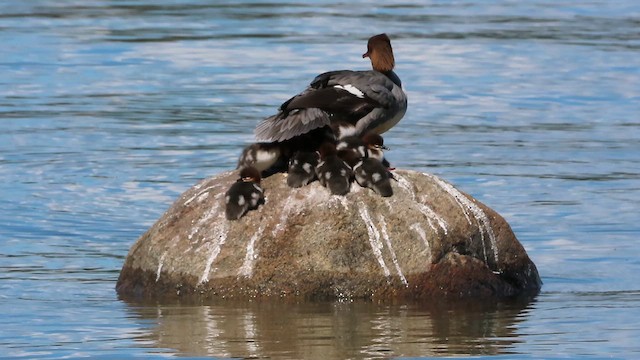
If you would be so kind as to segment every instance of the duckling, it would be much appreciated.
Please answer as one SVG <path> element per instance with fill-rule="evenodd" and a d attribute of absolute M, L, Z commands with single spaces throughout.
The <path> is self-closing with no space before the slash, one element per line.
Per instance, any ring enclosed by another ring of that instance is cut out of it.
<path fill-rule="evenodd" d="M 320 146 L 319 152 L 321 161 L 316 168 L 316 173 L 319 180 L 320 184 L 326 187 L 335 195 L 344 195 L 348 193 L 350 189 L 350 181 L 352 174 L 351 168 L 341 159 L 337 155 L 337 151 L 334 144 L 329 142 L 326 142 Z"/>
<path fill-rule="evenodd" d="M 371 132 L 369 132 L 362 137 L 362 140 L 366 147 L 366 156 L 362 157 L 367 157 L 374 158 L 380 161 L 386 168 L 390 168 L 390 164 L 384 156 L 383 150 L 391 150 L 384 145 L 384 141 L 382 137 L 378 134 Z"/>
<path fill-rule="evenodd" d="M 297 188 L 307 185 L 316 179 L 316 167 L 319 161 L 319 156 L 317 152 L 296 151 L 289 161 L 287 183 L 290 187 Z"/>
<path fill-rule="evenodd" d="M 225 211 L 226 218 L 229 220 L 238 220 L 250 210 L 256 209 L 259 205 L 264 203 L 264 191 L 260 184 L 261 179 L 260 172 L 257 168 L 249 166 L 241 169 L 239 178 L 229 189 L 225 194 L 225 202 L 226 206 Z"/>
<path fill-rule="evenodd" d="M 389 173 L 386 167 L 378 160 L 369 156 L 368 158 L 362 159 L 353 169 L 356 180 L 360 186 L 370 188 L 383 197 L 388 197 L 393 195 L 393 191 L 391 187 Z"/>

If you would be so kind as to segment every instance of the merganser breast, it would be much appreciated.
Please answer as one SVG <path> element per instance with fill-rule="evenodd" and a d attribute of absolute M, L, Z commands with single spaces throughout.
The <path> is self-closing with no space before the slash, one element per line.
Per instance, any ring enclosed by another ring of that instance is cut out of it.
<path fill-rule="evenodd" d="M 359 136 L 368 131 L 383 133 L 399 122 L 406 112 L 407 98 L 399 78 L 393 71 L 395 64 L 390 41 L 386 33 L 370 37 L 368 44 L 368 51 L 362 56 L 370 58 L 374 70 L 362 71 L 343 70 L 326 72 L 317 76 L 304 91 L 288 100 L 281 105 L 278 113 L 262 121 L 254 130 L 257 141 L 281 142 L 303 134 L 320 127 L 329 126 L 337 138 L 353 135 Z"/>

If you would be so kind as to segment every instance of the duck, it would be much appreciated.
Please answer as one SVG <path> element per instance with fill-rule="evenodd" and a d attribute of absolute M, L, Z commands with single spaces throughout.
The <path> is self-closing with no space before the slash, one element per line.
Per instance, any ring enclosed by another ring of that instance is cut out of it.
<path fill-rule="evenodd" d="M 329 128 L 318 128 L 299 136 L 280 142 L 257 142 L 249 145 L 244 148 L 237 162 L 236 169 L 240 169 L 251 166 L 257 168 L 260 172 L 263 179 L 274 174 L 288 171 L 289 162 L 294 153 L 301 152 L 317 152 L 318 148 L 323 142 L 336 140 Z"/>
<path fill-rule="evenodd" d="M 364 158 L 371 157 L 381 161 L 385 167 L 390 168 L 390 164 L 384 156 L 384 150 L 389 150 L 389 148 L 384 145 L 384 140 L 381 135 L 372 132 L 368 132 L 361 137 L 353 136 L 348 136 L 338 141 L 336 147 L 339 153 L 339 156 L 353 167 L 356 164 L 352 163 L 354 159 L 359 161 Z M 348 152 L 352 152 L 352 155 L 348 155 Z"/>
<path fill-rule="evenodd" d="M 356 182 L 362 187 L 370 188 L 382 197 L 388 197 L 393 195 L 393 192 L 390 180 L 391 178 L 387 169 L 378 159 L 372 157 L 368 157 L 363 159 L 357 164 L 354 166 L 353 171 Z"/>
<path fill-rule="evenodd" d="M 367 156 L 367 145 L 360 136 L 351 136 L 344 137 L 336 142 L 336 149 L 341 153 L 352 152 L 354 157 L 359 159 Z"/>
<path fill-rule="evenodd" d="M 287 183 L 291 188 L 298 188 L 307 185 L 316 179 L 316 167 L 319 162 L 319 156 L 318 152 L 304 151 L 297 151 L 289 160 Z"/>
<path fill-rule="evenodd" d="M 316 168 L 316 174 L 321 185 L 329 189 L 330 192 L 334 195 L 346 195 L 350 190 L 352 171 L 351 167 L 344 162 L 337 154 L 336 145 L 330 142 L 326 142 L 319 147 L 320 161 Z"/>
<path fill-rule="evenodd" d="M 276 142 L 259 142 L 248 145 L 244 148 L 238 160 L 236 169 L 241 169 L 250 167 L 254 167 L 264 176 L 266 171 L 272 168 L 282 157 L 287 150 L 283 144 Z"/>
<path fill-rule="evenodd" d="M 225 194 L 225 215 L 228 220 L 238 220 L 250 210 L 256 209 L 265 202 L 264 191 L 260 185 L 261 179 L 260 171 L 254 167 L 251 166 L 240 169 L 239 178 L 235 183 L 234 182 Z"/>
<path fill-rule="evenodd" d="M 384 145 L 384 140 L 382 136 L 373 132 L 369 132 L 362 137 L 362 141 L 365 145 L 366 155 L 363 157 L 373 158 L 379 160 L 386 168 L 390 168 L 390 164 L 384 156 L 384 150 L 390 150 L 390 148 Z"/>
<path fill-rule="evenodd" d="M 370 131 L 381 134 L 393 127 L 403 118 L 407 108 L 407 97 L 402 87 L 402 82 L 394 71 L 395 61 L 390 39 L 387 34 L 381 33 L 368 39 L 367 50 L 361 57 L 370 59 L 373 70 L 361 71 L 347 70 L 329 71 L 316 76 L 306 89 L 283 103 L 280 107 L 278 113 L 265 119 L 256 126 L 254 133 L 257 141 L 280 142 L 293 138 L 318 128 L 329 127 L 337 140 L 352 135 L 359 136 Z"/>

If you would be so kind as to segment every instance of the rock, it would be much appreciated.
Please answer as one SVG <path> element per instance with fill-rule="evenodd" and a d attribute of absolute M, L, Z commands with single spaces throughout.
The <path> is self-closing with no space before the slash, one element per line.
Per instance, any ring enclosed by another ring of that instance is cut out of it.
<path fill-rule="evenodd" d="M 434 175 L 397 169 L 392 185 L 394 196 L 385 198 L 355 184 L 347 196 L 334 196 L 316 182 L 298 189 L 288 188 L 284 174 L 276 174 L 262 181 L 267 203 L 236 221 L 226 221 L 224 214 L 224 193 L 237 177 L 237 171 L 227 172 L 204 180 L 184 193 L 171 207 L 132 247 L 124 263 L 117 285 L 117 292 L 124 298 L 152 297 L 245 298 L 283 296 L 308 299 L 355 298 L 373 299 L 455 297 L 507 297 L 537 293 L 542 284 L 535 266 L 505 220 L 493 210 Z"/>

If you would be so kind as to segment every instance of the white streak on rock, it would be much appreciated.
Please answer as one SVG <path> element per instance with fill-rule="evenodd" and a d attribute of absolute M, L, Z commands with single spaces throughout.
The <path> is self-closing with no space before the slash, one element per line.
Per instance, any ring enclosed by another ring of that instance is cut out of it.
<path fill-rule="evenodd" d="M 380 234 L 376 228 L 364 204 L 361 203 L 359 211 L 361 217 L 366 225 L 369 237 L 369 241 L 373 252 L 379 264 L 383 271 L 384 275 L 388 277 L 391 275 L 390 271 L 386 265 L 383 258 L 382 253 L 383 244 L 380 240 Z"/>
<path fill-rule="evenodd" d="M 437 229 L 434 225 L 431 219 L 427 218 L 427 221 L 430 228 L 437 234 L 438 230 Z"/>
<path fill-rule="evenodd" d="M 430 174 L 424 173 L 428 177 L 429 177 L 441 187 L 454 198 L 454 200 L 462 210 L 463 214 L 470 225 L 472 224 L 468 211 L 459 197 L 467 198 L 451 185 L 447 183 L 435 176 Z"/>
<path fill-rule="evenodd" d="M 165 256 L 166 258 L 167 251 L 165 250 L 161 256 L 158 265 L 157 272 L 155 282 L 158 282 L 160 277 L 161 272 L 164 262 Z"/>
<path fill-rule="evenodd" d="M 432 219 L 436 221 L 441 229 L 443 230 L 445 235 L 448 233 L 447 226 L 448 226 L 447 222 L 432 209 L 428 206 L 422 203 L 417 203 L 419 209 L 421 213 L 423 213 L 427 218 L 428 219 Z"/>
<path fill-rule="evenodd" d="M 462 208 L 470 224 L 471 224 L 471 221 L 467 215 L 465 208 L 471 211 L 479 226 L 484 250 L 484 236 L 483 232 L 486 232 L 489 237 L 494 256 L 494 260 L 498 265 L 498 253 L 497 242 L 488 218 L 482 209 L 453 186 L 434 176 L 429 174 L 424 174 L 430 177 L 454 198 Z"/>
<path fill-rule="evenodd" d="M 197 198 L 204 194 L 206 195 L 203 199 L 199 199 L 199 202 L 205 199 L 208 194 L 209 191 L 218 187 L 220 186 L 217 183 L 216 185 L 210 186 L 200 191 L 195 195 L 190 198 L 184 202 L 185 207 L 187 205 Z"/>
<path fill-rule="evenodd" d="M 209 280 L 209 274 L 211 270 L 211 266 L 221 251 L 221 247 L 226 241 L 228 230 L 228 222 L 223 222 L 223 225 L 217 228 L 215 228 L 212 235 L 209 239 L 205 240 L 207 247 L 211 249 L 202 277 L 200 279 L 199 283 L 203 283 Z"/>
<path fill-rule="evenodd" d="M 398 185 L 404 189 L 410 194 L 412 199 L 415 200 L 416 197 L 415 192 L 412 185 L 407 179 L 400 175 L 394 172 L 393 175 L 394 177 L 397 181 Z"/>
<path fill-rule="evenodd" d="M 238 272 L 238 276 L 251 277 L 255 261 L 257 257 L 255 253 L 255 244 L 257 240 L 261 237 L 264 230 L 264 225 L 261 225 L 259 228 L 249 241 L 247 245 L 245 258 L 243 263 Z"/>
<path fill-rule="evenodd" d="M 425 246 L 426 250 L 429 254 L 429 257 L 431 257 L 431 250 L 430 245 L 426 236 L 425 230 L 421 227 L 420 223 L 415 223 L 410 226 L 410 229 L 414 230 L 419 236 L 422 240 Z"/>
<path fill-rule="evenodd" d="M 399 277 L 405 286 L 408 286 L 408 283 L 406 279 L 403 274 L 396 255 L 393 249 L 391 241 L 389 236 L 387 232 L 387 228 L 385 220 L 381 213 L 379 216 L 379 221 L 381 225 L 380 228 L 383 237 L 391 255 L 393 262 Z"/>
<path fill-rule="evenodd" d="M 214 204 L 197 222 L 197 223 L 193 225 L 187 239 L 192 240 L 193 236 L 200 231 L 200 228 L 211 221 L 217 214 L 220 207 L 219 198 L 223 196 L 223 193 L 218 193 L 215 197 L 216 202 Z"/>
<path fill-rule="evenodd" d="M 437 232 L 437 231 L 432 225 L 431 220 L 435 220 L 446 235 L 448 233 L 446 221 L 439 215 L 428 206 L 423 203 L 418 203 L 419 211 L 423 213 L 426 217 L 431 227 Z M 417 197 L 412 185 L 407 179 L 400 175 L 394 172 L 394 176 L 397 181 L 399 186 L 406 190 L 410 195 L 412 200 L 417 201 Z"/>
<path fill-rule="evenodd" d="M 272 237 L 278 235 L 284 228 L 287 222 L 287 219 L 291 216 L 292 212 L 296 210 L 297 208 L 301 208 L 295 198 L 297 191 L 293 191 L 287 198 L 284 203 L 279 221 L 278 222 L 272 232 Z"/>

